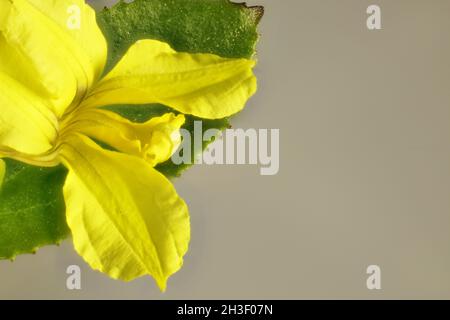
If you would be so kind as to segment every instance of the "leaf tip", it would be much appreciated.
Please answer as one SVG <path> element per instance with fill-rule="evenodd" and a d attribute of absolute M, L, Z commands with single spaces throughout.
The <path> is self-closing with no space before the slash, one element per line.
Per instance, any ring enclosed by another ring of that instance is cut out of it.
<path fill-rule="evenodd" d="M 249 8 L 252 12 L 255 23 L 255 24 L 259 24 L 263 17 L 265 13 L 265 7 L 263 6 L 251 6 L 253 7 L 249 7 Z"/>
<path fill-rule="evenodd" d="M 265 11 L 265 7 L 260 5 L 256 6 L 250 6 L 245 2 L 239 3 L 233 2 L 229 0 L 230 3 L 234 5 L 238 6 L 245 10 L 249 13 L 249 16 L 256 25 L 260 22 L 264 15 Z"/>

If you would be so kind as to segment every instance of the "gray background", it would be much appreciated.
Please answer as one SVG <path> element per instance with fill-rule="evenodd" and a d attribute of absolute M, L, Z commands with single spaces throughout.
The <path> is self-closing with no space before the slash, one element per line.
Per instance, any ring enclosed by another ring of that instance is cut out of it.
<path fill-rule="evenodd" d="M 59 247 L 46 247 L 33 256 L 21 256 L 13 263 L 6 261 L 0 262 L 0 298 L 135 298 L 140 299 L 211 298 L 450 298 L 450 2 L 446 0 L 398 0 L 394 1 L 332 0 L 256 0 L 249 3 L 266 5 L 266 14 L 261 25 L 258 74 L 260 85 L 259 93 L 233 124 L 239 128 L 281 128 L 281 171 L 276 177 L 262 177 L 256 166 L 196 166 L 175 183 L 189 204 L 192 217 L 192 243 L 183 269 L 170 280 L 167 293 L 161 294 L 149 277 L 126 284 L 115 281 L 91 270 L 74 252 L 70 240 Z M 368 31 L 365 25 L 368 4 L 380 4 L 383 16 L 383 31 Z M 66 267 L 72 263 L 82 267 L 82 291 L 66 291 Z M 382 291 L 369 291 L 366 287 L 366 266 L 377 263 L 382 269 Z"/>

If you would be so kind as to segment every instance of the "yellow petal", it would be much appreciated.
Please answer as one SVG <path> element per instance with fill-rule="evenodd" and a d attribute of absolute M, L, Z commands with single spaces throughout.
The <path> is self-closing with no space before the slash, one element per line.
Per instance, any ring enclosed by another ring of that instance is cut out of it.
<path fill-rule="evenodd" d="M 35 155 L 44 153 L 51 149 L 57 134 L 56 123 L 56 119 L 49 109 L 40 98 L 33 94 L 15 80 L 0 72 L 0 153 L 4 153 L 4 149 L 12 149 L 18 152 Z"/>
<path fill-rule="evenodd" d="M 180 127 L 184 124 L 185 118 L 183 115 L 176 115 L 172 113 L 168 113 L 160 117 L 155 117 L 144 123 L 134 123 L 113 112 L 105 110 L 93 109 L 88 109 L 77 114 L 74 123 L 67 130 L 83 133 L 95 139 L 105 143 L 117 150 L 122 152 L 141 157 L 147 161 L 152 167 L 169 159 L 178 148 L 181 142 Z"/>
<path fill-rule="evenodd" d="M 103 72 L 107 57 L 107 45 L 106 40 L 97 24 L 96 13 L 94 9 L 83 0 L 28 0 L 30 3 L 55 22 L 71 37 L 78 47 L 82 49 L 82 53 L 88 57 L 87 61 L 82 57 L 79 59 L 88 63 L 83 67 L 93 73 L 93 79 L 97 81 Z"/>
<path fill-rule="evenodd" d="M 210 119 L 223 118 L 241 111 L 247 101 L 256 92 L 256 80 L 252 71 L 256 61 L 244 59 L 227 59 L 211 54 L 197 54 L 179 53 L 173 50 L 168 44 L 154 40 L 142 40 L 133 45 L 114 69 L 97 85 L 83 106 L 94 107 L 116 104 L 131 104 L 160 103 L 171 107 L 180 112 Z"/>
<path fill-rule="evenodd" d="M 167 278 L 181 268 L 183 261 L 183 257 L 187 250 L 190 236 L 189 216 L 187 207 L 168 180 L 143 160 L 133 156 L 104 150 L 87 138 L 78 134 L 69 136 L 61 149 L 62 160 L 69 170 L 64 190 L 67 220 L 73 236 L 74 245 L 77 251 L 91 267 L 107 274 L 113 278 L 128 281 L 144 275 L 152 275 L 161 289 L 165 290 Z"/>
<path fill-rule="evenodd" d="M 106 43 L 96 23 L 94 11 L 82 1 L 54 0 L 0 0 L 0 72 L 4 72 L 41 96 L 52 102 L 52 109 L 59 117 L 72 102 L 80 100 L 102 71 L 105 63 L 107 50 Z M 79 7 L 80 29 L 68 28 L 73 15 L 67 9 L 75 5 Z"/>

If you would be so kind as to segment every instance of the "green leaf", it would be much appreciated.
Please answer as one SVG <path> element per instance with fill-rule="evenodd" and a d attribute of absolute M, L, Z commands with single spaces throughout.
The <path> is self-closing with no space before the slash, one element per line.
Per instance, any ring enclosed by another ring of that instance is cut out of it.
<path fill-rule="evenodd" d="M 136 0 L 129 4 L 122 2 L 111 8 L 98 13 L 98 21 L 108 41 L 109 51 L 107 70 L 111 69 L 131 45 L 137 40 L 147 38 L 162 40 L 169 43 L 175 50 L 195 53 L 213 53 L 224 57 L 237 58 L 249 58 L 254 55 L 256 43 L 258 38 L 257 25 L 263 14 L 262 7 L 247 8 L 245 5 L 232 3 L 227 0 Z M 0 159 L 0 259 L 5 258 L 12 259 L 18 254 L 34 252 L 39 247 L 50 244 L 56 244 L 69 235 L 69 231 L 65 221 L 65 209 L 62 189 L 67 171 L 62 167 L 50 168 L 39 168 L 23 164 L 5 158 L 6 168 L 5 176 L 2 185 L 1 176 L 3 172 Z M 161 105 L 122 106 L 107 107 L 134 121 L 141 122 L 160 115 L 173 110 Z M 156 168 L 169 177 L 178 176 L 182 170 L 187 169 L 186 165 L 176 166 L 170 160 Z M 229 126 L 229 118 L 211 121 L 203 121 L 203 130 L 213 128 L 223 129 Z M 184 127 L 192 132 L 195 118 L 188 116 Z"/>
<path fill-rule="evenodd" d="M 225 0 L 136 0 L 131 3 L 120 2 L 115 6 L 101 12 L 98 16 L 99 25 L 108 39 L 109 51 L 107 70 L 111 70 L 132 44 L 141 39 L 157 39 L 169 43 L 176 51 L 195 53 L 210 53 L 229 58 L 251 58 L 255 53 L 258 37 L 257 26 L 264 12 L 263 7 L 248 7 L 243 4 L 238 4 Z M 106 108 L 114 111 L 131 120 L 141 122 L 168 112 L 176 112 L 170 108 L 158 105 L 132 106 L 120 105 Z M 193 136 L 194 121 L 203 120 L 203 131 L 213 128 L 222 130 L 230 126 L 229 119 L 208 120 L 187 116 L 183 128 L 189 130 Z M 169 159 L 167 162 L 157 166 L 158 170 L 168 177 L 178 176 L 191 165 L 184 164 L 176 165 Z M 198 155 L 192 144 L 192 164 Z M 208 143 L 203 143 L 203 148 L 207 147 Z"/>
<path fill-rule="evenodd" d="M 109 60 L 105 71 L 109 71 L 118 61 L 132 44 L 141 39 L 156 39 L 167 42 L 177 51 L 195 53 L 211 53 L 230 58 L 251 58 L 255 53 L 258 37 L 257 26 L 264 13 L 263 7 L 247 7 L 243 4 L 237 4 L 227 0 L 136 0 L 130 3 L 121 2 L 109 9 L 107 8 L 98 14 L 98 23 L 108 40 L 109 48 Z"/>
<path fill-rule="evenodd" d="M 62 193 L 62 188 L 66 174 L 64 167 L 49 168 L 40 168 L 22 164 L 16 161 L 5 159 L 6 169 L 3 183 L 0 190 L 0 259 L 13 259 L 18 254 L 34 252 L 40 247 L 51 244 L 57 244 L 69 235 L 69 230 L 66 224 L 64 201 Z"/>

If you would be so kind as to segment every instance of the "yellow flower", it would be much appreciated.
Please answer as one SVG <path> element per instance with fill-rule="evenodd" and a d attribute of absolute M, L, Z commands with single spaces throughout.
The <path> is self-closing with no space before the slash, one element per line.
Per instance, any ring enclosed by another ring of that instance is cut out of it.
<path fill-rule="evenodd" d="M 178 132 L 185 116 L 170 113 L 141 124 L 131 122 L 112 112 L 100 109 L 104 106 L 116 104 L 134 104 L 159 103 L 169 106 L 183 114 L 189 114 L 208 119 L 222 118 L 239 112 L 256 89 L 256 80 L 252 71 L 255 61 L 245 59 L 227 59 L 209 54 L 191 54 L 175 52 L 168 44 L 154 40 L 143 40 L 135 43 L 110 73 L 103 74 L 107 56 L 107 43 L 97 25 L 95 13 L 83 0 L 0 0 L 0 157 L 8 157 L 33 165 L 50 167 L 62 164 L 69 170 L 64 189 L 67 221 L 72 233 L 75 249 L 91 267 L 117 279 L 128 281 L 144 275 L 152 275 L 163 291 L 168 278 L 181 267 L 188 248 L 190 233 L 188 209 L 171 184 L 154 166 L 168 159 L 180 143 Z M 68 8 L 79 8 L 79 22 L 68 21 Z M 91 139 L 96 139 L 113 147 L 116 151 L 104 150 Z M 4 164 L 0 159 L 0 179 L 4 173 Z"/>

